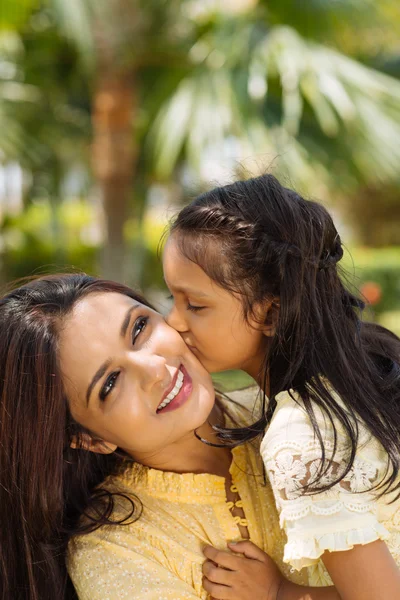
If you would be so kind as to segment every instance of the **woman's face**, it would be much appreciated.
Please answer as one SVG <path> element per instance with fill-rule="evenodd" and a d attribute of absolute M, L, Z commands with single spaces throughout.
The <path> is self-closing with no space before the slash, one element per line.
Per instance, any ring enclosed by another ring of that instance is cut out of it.
<path fill-rule="evenodd" d="M 72 414 L 76 421 L 109 444 L 118 446 L 138 460 L 158 455 L 187 436 L 206 421 L 214 405 L 214 391 L 210 377 L 174 329 L 168 326 L 159 314 L 127 296 L 116 293 L 96 293 L 86 297 L 79 302 L 65 322 L 60 333 L 60 360 L 64 383 L 69 400 Z"/>

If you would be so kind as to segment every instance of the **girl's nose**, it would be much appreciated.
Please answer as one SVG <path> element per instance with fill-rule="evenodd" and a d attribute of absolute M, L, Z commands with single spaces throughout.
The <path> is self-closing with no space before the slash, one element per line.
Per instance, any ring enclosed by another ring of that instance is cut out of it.
<path fill-rule="evenodd" d="M 182 318 L 181 314 L 174 305 L 168 314 L 165 319 L 168 325 L 173 328 L 180 333 L 186 332 L 188 328 L 187 329 L 186 319 Z"/>

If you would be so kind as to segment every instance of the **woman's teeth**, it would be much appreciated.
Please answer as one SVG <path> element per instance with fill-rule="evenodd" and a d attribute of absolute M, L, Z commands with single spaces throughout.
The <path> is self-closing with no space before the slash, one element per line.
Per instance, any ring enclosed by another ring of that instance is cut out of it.
<path fill-rule="evenodd" d="M 183 384 L 183 380 L 184 378 L 183 373 L 179 370 L 177 377 L 176 383 L 174 387 L 162 403 L 158 406 L 157 411 L 159 411 L 166 407 L 176 396 L 179 392 Z"/>

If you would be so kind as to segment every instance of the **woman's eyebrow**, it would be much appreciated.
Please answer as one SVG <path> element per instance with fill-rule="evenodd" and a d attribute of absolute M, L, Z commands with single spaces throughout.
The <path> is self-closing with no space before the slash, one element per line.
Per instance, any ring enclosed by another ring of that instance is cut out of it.
<path fill-rule="evenodd" d="M 86 402 L 87 406 L 88 406 L 91 393 L 94 387 L 99 380 L 104 374 L 107 370 L 112 362 L 111 359 L 106 360 L 96 372 L 91 381 L 88 387 L 86 395 Z"/>
<path fill-rule="evenodd" d="M 120 336 L 124 338 L 130 322 L 132 312 L 141 305 L 137 304 L 134 304 L 136 305 L 133 305 L 129 308 L 121 325 L 120 334 Z"/>
<path fill-rule="evenodd" d="M 86 402 L 87 406 L 88 406 L 91 393 L 95 385 L 108 369 L 112 361 L 109 359 L 107 359 L 96 372 L 93 377 L 87 389 L 86 398 Z M 120 328 L 120 335 L 123 339 L 126 334 L 131 318 L 131 313 L 141 305 L 135 304 L 130 307 L 126 313 Z"/>

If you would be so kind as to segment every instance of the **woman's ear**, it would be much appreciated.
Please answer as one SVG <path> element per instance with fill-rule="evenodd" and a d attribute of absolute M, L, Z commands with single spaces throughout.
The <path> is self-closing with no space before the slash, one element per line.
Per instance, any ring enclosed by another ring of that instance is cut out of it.
<path fill-rule="evenodd" d="M 78 436 L 74 435 L 70 443 L 70 447 L 76 449 L 84 449 L 95 453 L 106 454 L 111 454 L 117 449 L 117 445 L 106 442 L 104 440 L 92 438 L 89 433 L 82 433 Z"/>

